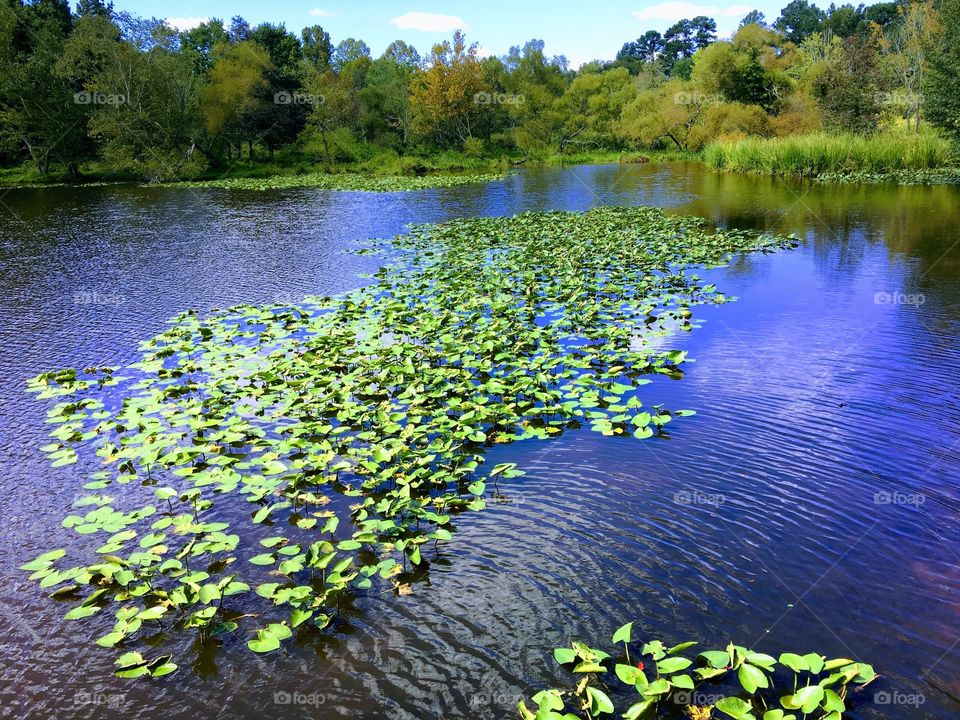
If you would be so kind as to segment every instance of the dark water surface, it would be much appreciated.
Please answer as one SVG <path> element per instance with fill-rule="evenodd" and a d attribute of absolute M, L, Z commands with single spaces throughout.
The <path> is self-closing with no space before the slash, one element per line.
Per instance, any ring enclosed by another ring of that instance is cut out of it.
<path fill-rule="evenodd" d="M 0 483 L 0 716 L 15 718 L 299 718 L 513 718 L 516 700 L 560 679 L 549 652 L 574 637 L 600 644 L 625 620 L 638 619 L 634 635 L 725 644 L 729 639 L 771 653 L 812 650 L 869 661 L 885 676 L 869 688 L 852 718 L 960 718 L 960 230 L 960 190 L 953 188 L 836 187 L 711 174 L 691 164 L 532 170 L 491 185 L 383 195 L 306 190 L 257 192 L 109 187 L 10 191 L 0 195 Z M 802 247 L 772 256 L 750 256 L 711 274 L 736 303 L 700 310 L 705 327 L 669 341 L 695 358 L 682 381 L 660 380 L 644 388 L 643 401 L 696 409 L 698 415 L 671 423 L 668 439 L 609 439 L 587 431 L 496 448 L 487 462 L 516 462 L 529 474 L 500 484 L 506 498 L 457 520 L 458 532 L 411 596 L 377 593 L 358 598 L 349 618 L 322 642 L 288 642 L 286 653 L 255 657 L 237 636 L 214 654 L 183 648 L 179 672 L 161 681 L 121 681 L 111 675 L 115 653 L 94 646 L 91 626 L 61 620 L 69 606 L 50 600 L 17 567 L 46 549 L 65 545 L 75 536 L 59 526 L 84 481 L 78 466 L 50 469 L 38 447 L 45 443 L 44 406 L 22 391 L 26 377 L 57 367 L 126 363 L 135 359 L 137 343 L 162 329 L 167 318 L 185 309 L 297 299 L 356 287 L 375 260 L 343 253 L 357 240 L 400 233 L 405 223 L 545 209 L 583 209 L 599 204 L 652 204 L 706 217 L 717 224 L 798 233 Z"/>

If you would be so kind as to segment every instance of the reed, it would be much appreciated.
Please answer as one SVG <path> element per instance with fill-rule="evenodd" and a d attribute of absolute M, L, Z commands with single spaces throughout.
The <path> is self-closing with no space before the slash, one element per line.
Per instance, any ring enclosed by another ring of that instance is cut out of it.
<path fill-rule="evenodd" d="M 946 166 L 952 162 L 953 151 L 949 142 L 932 132 L 918 134 L 896 133 L 861 136 L 849 134 L 817 134 L 768 139 L 764 138 L 750 138 L 733 141 L 716 141 L 704 149 L 704 162 L 713 169 L 774 175 L 817 176 L 827 173 L 885 173 L 904 170 L 923 170 Z"/>

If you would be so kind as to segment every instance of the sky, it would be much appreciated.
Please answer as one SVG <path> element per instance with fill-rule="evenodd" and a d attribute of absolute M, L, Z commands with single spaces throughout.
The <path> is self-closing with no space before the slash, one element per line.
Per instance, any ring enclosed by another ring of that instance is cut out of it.
<path fill-rule="evenodd" d="M 425 56 L 432 45 L 449 37 L 456 28 L 463 29 L 469 42 L 478 42 L 482 55 L 504 55 L 512 45 L 520 45 L 532 38 L 544 40 L 546 55 L 565 55 L 573 67 L 594 59 L 612 60 L 624 42 L 635 39 L 651 28 L 662 32 L 679 19 L 705 15 L 715 18 L 720 36 L 730 36 L 746 13 L 759 8 L 771 22 L 789 0 L 737 0 L 719 5 L 683 1 L 577 0 L 477 0 L 473 2 L 450 0 L 277 0 L 268 3 L 261 0 L 113 0 L 115 9 L 147 17 L 165 18 L 173 26 L 187 29 L 209 18 L 228 20 L 239 13 L 253 26 L 264 21 L 283 24 L 297 34 L 304 26 L 319 24 L 330 33 L 333 44 L 351 36 L 365 41 L 377 57 L 393 39 L 401 39 L 415 46 Z"/>

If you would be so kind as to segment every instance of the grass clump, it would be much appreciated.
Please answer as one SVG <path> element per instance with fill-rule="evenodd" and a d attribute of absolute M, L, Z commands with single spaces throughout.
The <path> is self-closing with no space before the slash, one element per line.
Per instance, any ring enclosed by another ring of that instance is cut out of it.
<path fill-rule="evenodd" d="M 733 141 L 718 141 L 707 146 L 704 151 L 704 162 L 711 169 L 782 176 L 817 177 L 826 174 L 866 173 L 873 174 L 934 169 L 948 166 L 954 160 L 950 142 L 931 132 L 917 134 L 895 133 L 866 136 L 847 134 L 817 134 L 768 139 L 764 138 L 749 138 Z"/>

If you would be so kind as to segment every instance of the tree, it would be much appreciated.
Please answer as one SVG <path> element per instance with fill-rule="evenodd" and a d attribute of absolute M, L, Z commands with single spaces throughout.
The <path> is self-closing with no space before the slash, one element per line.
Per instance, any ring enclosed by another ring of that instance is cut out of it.
<path fill-rule="evenodd" d="M 330 66 L 333 50 L 330 35 L 319 25 L 313 25 L 302 29 L 301 34 L 302 56 L 317 70 L 324 71 Z"/>
<path fill-rule="evenodd" d="M 622 113 L 620 127 L 625 136 L 649 148 L 671 143 L 677 150 L 687 150 L 690 133 L 701 118 L 707 106 L 716 101 L 703 92 L 692 82 L 674 78 L 660 87 L 639 93 L 635 99 L 625 107 Z"/>
<path fill-rule="evenodd" d="M 879 65 L 879 54 L 874 43 L 870 39 L 854 36 L 843 41 L 843 50 L 838 62 L 829 64 L 824 72 L 814 82 L 813 91 L 823 115 L 826 126 L 830 129 L 862 134 L 872 132 L 877 128 L 883 112 L 883 94 L 889 86 L 888 79 Z"/>
<path fill-rule="evenodd" d="M 746 14 L 737 27 L 742 28 L 747 25 L 755 24 L 761 27 L 767 27 L 764 13 L 755 9 Z"/>
<path fill-rule="evenodd" d="M 864 13 L 864 18 L 867 23 L 878 26 L 881 29 L 885 29 L 897 21 L 899 16 L 900 2 L 879 2 L 865 8 Z"/>
<path fill-rule="evenodd" d="M 41 174 L 47 174 L 54 161 L 66 162 L 70 175 L 77 176 L 79 161 L 92 154 L 94 147 L 85 133 L 89 107 L 77 93 L 83 90 L 82 85 L 62 73 L 59 66 L 66 40 L 73 27 L 69 7 L 64 0 L 47 0 L 30 4 L 4 3 L 0 8 L 0 143 L 26 154 Z"/>
<path fill-rule="evenodd" d="M 384 139 L 393 134 L 401 148 L 409 142 L 412 119 L 410 101 L 410 84 L 416 70 L 416 64 L 410 64 L 412 58 L 409 52 L 391 52 L 389 47 L 387 53 L 371 63 L 365 87 L 359 93 L 362 109 L 361 124 L 367 137 L 371 139 Z M 401 62 L 395 59 L 399 56 L 404 58 L 406 62 Z"/>
<path fill-rule="evenodd" d="M 209 84 L 203 89 L 203 115 L 209 141 L 203 151 L 214 158 L 213 149 L 218 139 L 224 139 L 229 159 L 233 147 L 239 148 L 243 140 L 251 141 L 253 133 L 251 119 L 264 110 L 270 85 L 268 75 L 274 68 L 267 51 L 256 43 L 248 40 L 225 46 L 211 68 Z"/>
<path fill-rule="evenodd" d="M 300 62 L 303 56 L 299 39 L 281 24 L 261 23 L 249 33 L 247 38 L 264 48 L 268 53 L 274 69 L 284 85 L 284 89 L 291 89 L 296 81 Z"/>
<path fill-rule="evenodd" d="M 345 66 L 358 60 L 370 59 L 371 55 L 370 49 L 363 41 L 352 38 L 346 38 L 337 45 L 333 52 L 332 65 L 337 71 L 341 71 Z"/>
<path fill-rule="evenodd" d="M 198 78 L 193 71 L 193 63 L 189 55 L 175 52 L 174 31 L 159 22 L 152 46 L 145 51 L 122 36 L 117 25 L 102 15 L 88 15 L 80 20 L 64 47 L 60 67 L 64 74 L 82 81 L 84 88 L 99 100 L 91 104 L 88 125 L 90 136 L 98 141 L 100 154 L 115 169 L 161 179 L 177 178 L 187 166 L 195 167 L 189 151 L 200 131 Z"/>
<path fill-rule="evenodd" d="M 716 24 L 714 20 L 705 16 L 698 16 L 691 19 L 683 19 L 673 25 L 664 33 L 662 53 L 659 60 L 667 74 L 689 75 L 689 71 L 692 67 L 692 63 L 684 63 L 681 70 L 675 66 L 682 60 L 691 58 L 696 51 L 707 46 L 716 40 Z"/>
<path fill-rule="evenodd" d="M 77 15 L 79 18 L 88 17 L 96 17 L 111 18 L 113 11 L 113 2 L 103 2 L 103 0 L 78 0 L 77 7 Z"/>
<path fill-rule="evenodd" d="M 229 42 L 228 33 L 224 30 L 222 22 L 218 19 L 214 18 L 189 30 L 180 33 L 180 43 L 183 54 L 189 57 L 196 73 L 206 76 L 213 64 L 216 46 Z"/>
<path fill-rule="evenodd" d="M 925 79 L 923 108 L 930 122 L 944 130 L 956 139 L 960 139 L 960 0 L 941 0 L 939 22 L 943 30 L 932 38 L 929 71 Z"/>
<path fill-rule="evenodd" d="M 827 11 L 827 15 L 822 24 L 823 30 L 831 32 L 838 37 L 845 38 L 861 32 L 866 29 L 866 22 L 864 16 L 864 5 L 855 8 L 852 4 L 845 4 L 838 7 L 832 2 Z"/>
<path fill-rule="evenodd" d="M 419 53 L 416 48 L 408 44 L 402 40 L 395 40 L 387 47 L 381 58 L 390 60 L 399 65 L 410 68 L 415 68 L 421 66 L 421 58 Z"/>
<path fill-rule="evenodd" d="M 887 32 L 882 36 L 881 47 L 887 52 L 888 60 L 904 90 L 901 104 L 909 127 L 911 115 L 914 119 L 914 129 L 919 132 L 923 90 L 929 64 L 927 50 L 930 38 L 938 37 L 941 30 L 939 15 L 932 0 L 914 0 L 908 4 L 898 7 L 898 21 L 888 26 Z"/>
<path fill-rule="evenodd" d="M 249 39 L 251 31 L 250 25 L 242 16 L 236 15 L 231 18 L 230 26 L 227 32 L 230 43 L 238 43 L 243 41 Z"/>
<path fill-rule="evenodd" d="M 487 90 L 484 85 L 484 73 L 477 54 L 477 44 L 467 45 L 463 33 L 456 30 L 452 40 L 434 45 L 425 71 L 416 75 L 412 84 L 411 98 L 414 110 L 414 126 L 417 131 L 431 138 L 443 146 L 450 146 L 455 143 L 462 144 L 473 135 L 473 127 L 483 106 L 477 102 L 478 94 Z"/>
<path fill-rule="evenodd" d="M 355 122 L 358 110 L 355 91 L 349 82 L 332 71 L 328 70 L 314 74 L 308 81 L 306 87 L 310 94 L 324 100 L 314 105 L 308 117 L 306 133 L 316 133 L 320 137 L 324 151 L 324 158 L 331 170 L 336 162 L 336 156 L 332 149 L 330 141 L 331 134 L 348 127 Z"/>
<path fill-rule="evenodd" d="M 558 99 L 555 106 L 562 111 L 565 118 L 563 137 L 559 145 L 559 151 L 564 152 L 569 145 L 581 148 L 607 148 L 616 149 L 623 146 L 620 119 L 624 107 L 636 97 L 636 89 L 627 68 L 618 67 L 599 73 L 582 74 L 575 78 L 562 97 Z"/>
<path fill-rule="evenodd" d="M 798 45 L 815 32 L 819 31 L 826 16 L 822 10 L 807 0 L 792 0 L 789 4 L 782 9 L 780 17 L 774 22 L 774 28 L 784 34 L 788 40 Z"/>
<path fill-rule="evenodd" d="M 636 74 L 643 63 L 654 62 L 664 49 L 664 39 L 657 30 L 649 30 L 636 40 L 625 43 L 617 54 L 616 59 L 617 63 L 627 67 L 632 73 Z"/>
<path fill-rule="evenodd" d="M 728 42 L 718 42 L 701 51 L 696 55 L 691 79 L 708 94 L 721 93 L 727 101 L 759 105 L 765 108 L 771 108 L 775 99 L 772 88 L 773 80 L 766 71 L 761 62 L 761 52 L 758 47 Z"/>

